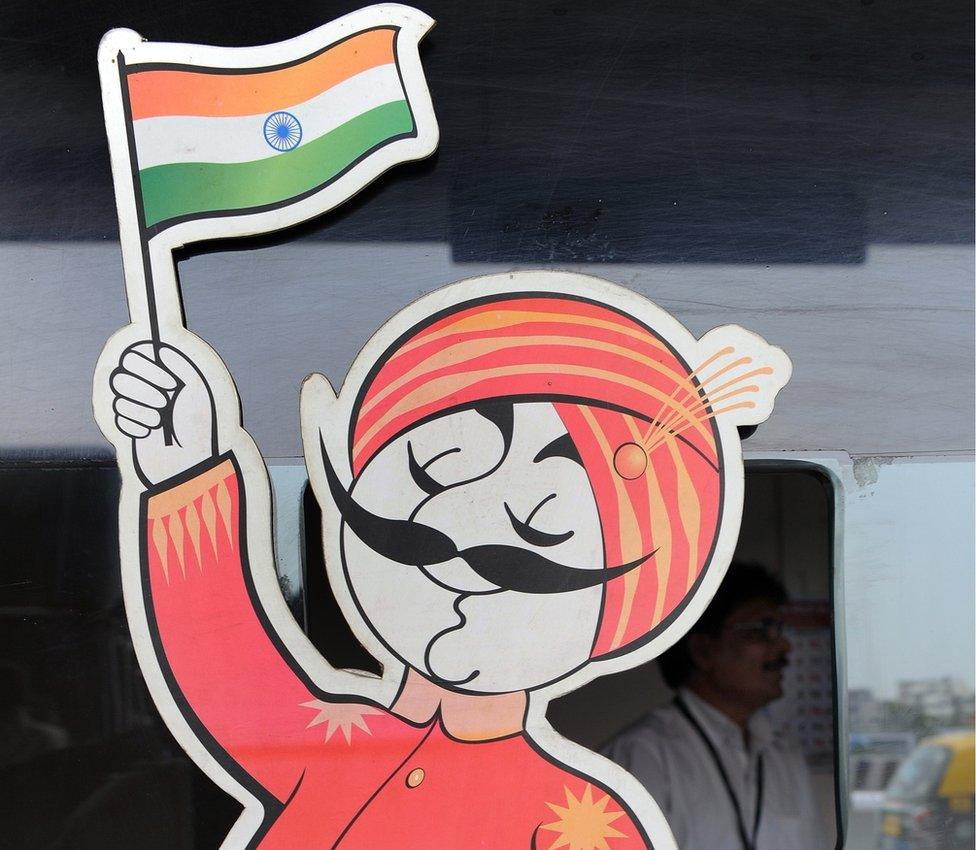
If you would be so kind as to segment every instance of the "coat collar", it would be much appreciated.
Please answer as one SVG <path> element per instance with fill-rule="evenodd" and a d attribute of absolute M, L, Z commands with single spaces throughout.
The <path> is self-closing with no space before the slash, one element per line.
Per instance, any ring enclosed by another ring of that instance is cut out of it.
<path fill-rule="evenodd" d="M 445 689 L 428 680 L 413 670 L 408 670 L 399 693 L 392 706 L 392 712 L 414 724 L 426 724 L 439 717 L 446 733 L 453 738 L 464 741 L 485 741 L 508 737 L 523 732 L 528 697 L 525 692 L 483 695 L 462 693 Z"/>

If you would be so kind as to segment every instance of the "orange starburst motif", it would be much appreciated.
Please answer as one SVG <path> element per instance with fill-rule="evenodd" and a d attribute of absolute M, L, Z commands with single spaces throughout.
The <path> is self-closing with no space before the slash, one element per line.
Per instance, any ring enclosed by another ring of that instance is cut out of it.
<path fill-rule="evenodd" d="M 588 782 L 578 800 L 568 788 L 564 786 L 566 797 L 566 807 L 550 803 L 546 804 L 560 819 L 550 824 L 545 824 L 540 828 L 558 833 L 558 839 L 550 846 L 550 850 L 566 847 L 570 850 L 610 850 L 607 839 L 627 836 L 610 825 L 624 815 L 622 811 L 606 811 L 607 806 L 611 801 L 609 796 L 605 794 L 598 800 L 593 800 L 593 787 Z"/>
<path fill-rule="evenodd" d="M 315 699 L 301 704 L 301 706 L 319 711 L 317 715 L 308 723 L 306 729 L 326 723 L 325 742 L 329 741 L 337 731 L 341 731 L 347 744 L 351 744 L 352 732 L 353 728 L 360 729 L 368 735 L 372 734 L 364 718 L 382 713 L 379 709 L 355 703 L 327 702 Z"/>

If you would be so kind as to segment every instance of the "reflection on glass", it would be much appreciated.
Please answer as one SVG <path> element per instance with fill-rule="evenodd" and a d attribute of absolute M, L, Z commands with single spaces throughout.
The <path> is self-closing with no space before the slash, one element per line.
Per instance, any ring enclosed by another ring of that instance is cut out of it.
<path fill-rule="evenodd" d="M 948 747 L 929 744 L 918 747 L 910 757 L 903 762 L 896 772 L 893 781 L 888 784 L 887 791 L 890 798 L 908 801 L 923 799 L 934 793 L 952 754 Z"/>
<path fill-rule="evenodd" d="M 880 847 L 884 850 L 902 850 L 906 848 L 946 848 L 950 850 L 968 850 L 973 847 L 973 780 L 974 736 L 972 731 L 946 734 L 925 740 L 901 765 L 887 788 L 880 819 Z"/>
<path fill-rule="evenodd" d="M 3 548 L 0 598 L 0 850 L 91 850 L 122 847 L 156 850 L 185 850 L 217 846 L 240 809 L 233 800 L 205 779 L 174 742 L 157 715 L 138 670 L 123 613 L 117 538 L 118 471 L 111 467 L 33 465 L 0 467 L 0 538 Z"/>
<path fill-rule="evenodd" d="M 901 461 L 882 463 L 866 458 L 848 484 L 844 530 L 844 576 L 851 790 L 847 847 L 856 850 L 972 850 L 974 801 L 973 740 L 974 703 L 973 616 L 973 463 L 969 460 Z"/>

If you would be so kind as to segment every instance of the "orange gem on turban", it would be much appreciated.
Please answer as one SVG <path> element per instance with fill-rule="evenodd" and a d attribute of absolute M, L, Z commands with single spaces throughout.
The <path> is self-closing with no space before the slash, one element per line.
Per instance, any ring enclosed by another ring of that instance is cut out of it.
<path fill-rule="evenodd" d="M 602 304 L 556 294 L 506 295 L 456 305 L 411 330 L 384 354 L 357 399 L 350 442 L 352 466 L 356 476 L 384 445 L 422 421 L 490 399 L 552 402 L 578 450 L 594 494 L 603 533 L 605 564 L 627 563 L 655 550 L 655 555 L 642 567 L 607 583 L 592 656 L 607 655 L 647 640 L 680 610 L 708 564 L 717 530 L 722 490 L 718 432 L 710 416 L 701 415 L 707 401 L 688 365 L 662 337 L 630 316 Z"/>
<path fill-rule="evenodd" d="M 646 470 L 648 461 L 647 452 L 642 446 L 631 441 L 620 446 L 614 454 L 614 468 L 621 477 L 629 480 L 638 479 Z"/>

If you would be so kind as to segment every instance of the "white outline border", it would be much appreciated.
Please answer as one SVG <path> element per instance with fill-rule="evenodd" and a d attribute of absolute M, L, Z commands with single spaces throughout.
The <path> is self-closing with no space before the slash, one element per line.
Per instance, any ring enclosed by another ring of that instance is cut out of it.
<path fill-rule="evenodd" d="M 167 686 L 152 644 L 144 603 L 140 561 L 140 502 L 144 488 L 135 471 L 132 442 L 115 428 L 110 377 L 126 347 L 149 337 L 149 314 L 125 118 L 115 58 L 120 51 L 128 63 L 165 62 L 240 67 L 276 64 L 308 53 L 359 30 L 393 23 L 410 36 L 399 44 L 402 71 L 419 136 L 391 144 L 317 194 L 280 210 L 181 223 L 161 232 L 148 243 L 160 329 L 164 341 L 185 353 L 203 372 L 214 396 L 218 450 L 235 452 L 246 493 L 247 549 L 258 599 L 280 640 L 317 686 L 328 692 L 355 694 L 390 706 L 401 683 L 403 667 L 377 640 L 359 614 L 344 579 L 339 554 L 339 519 L 319 464 L 309 463 L 309 476 L 323 510 L 323 540 L 329 575 L 342 611 L 365 647 L 384 665 L 384 676 L 377 678 L 334 669 L 316 651 L 293 618 L 280 591 L 274 567 L 272 498 L 267 468 L 255 443 L 242 427 L 239 398 L 230 373 L 212 348 L 184 327 L 172 250 L 191 242 L 280 230 L 324 213 L 401 161 L 430 155 L 438 143 L 437 129 L 416 46 L 433 22 L 424 14 L 395 3 L 365 8 L 289 41 L 261 47 L 231 48 L 146 43 L 132 30 L 113 30 L 103 39 L 99 52 L 103 97 L 117 197 L 127 296 L 133 322 L 108 340 L 94 372 L 93 405 L 97 424 L 116 449 L 123 482 L 120 505 L 120 549 L 124 600 L 137 659 L 160 714 L 184 750 L 216 784 L 245 807 L 221 847 L 245 848 L 265 819 L 262 804 L 225 771 L 192 731 Z M 338 397 L 323 375 L 310 375 L 301 389 L 301 423 L 307 457 L 317 458 L 320 429 L 331 456 L 348 464 L 348 422 L 360 389 L 375 362 L 397 338 L 430 315 L 473 298 L 530 291 L 578 295 L 627 312 L 662 336 L 690 364 L 714 352 L 724 338 L 734 339 L 740 351 L 777 366 L 777 384 L 752 414 L 739 412 L 715 418 L 723 453 L 724 499 L 712 561 L 698 591 L 666 630 L 633 652 L 591 662 L 567 678 L 530 694 L 525 733 L 556 760 L 578 769 L 617 792 L 660 850 L 674 850 L 674 842 L 663 813 L 635 778 L 611 762 L 559 736 L 545 720 L 548 701 L 576 689 L 592 679 L 645 663 L 675 642 L 701 614 L 721 580 L 734 551 L 742 508 L 743 468 L 737 424 L 756 424 L 768 417 L 776 390 L 788 380 L 792 366 L 784 353 L 737 326 L 723 326 L 697 341 L 677 320 L 639 294 L 595 277 L 565 272 L 529 271 L 472 278 L 432 292 L 395 315 L 366 343 L 350 369 Z M 351 480 L 349 466 L 339 472 Z"/>

